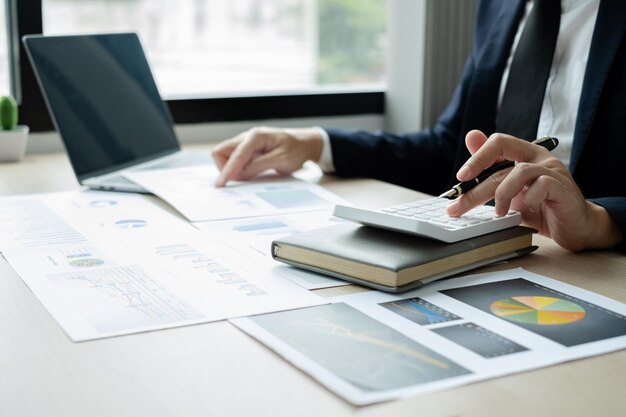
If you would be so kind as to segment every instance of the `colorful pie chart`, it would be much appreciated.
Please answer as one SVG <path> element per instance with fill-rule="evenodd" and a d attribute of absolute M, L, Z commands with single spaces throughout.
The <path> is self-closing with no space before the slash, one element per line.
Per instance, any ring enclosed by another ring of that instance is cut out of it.
<path fill-rule="evenodd" d="M 545 325 L 559 325 L 571 323 L 581 320 L 586 316 L 586 312 L 584 308 L 577 304 L 560 298 L 539 296 L 518 296 L 504 299 L 493 302 L 490 307 L 492 313 L 501 318 L 512 321 L 526 324 Z"/>

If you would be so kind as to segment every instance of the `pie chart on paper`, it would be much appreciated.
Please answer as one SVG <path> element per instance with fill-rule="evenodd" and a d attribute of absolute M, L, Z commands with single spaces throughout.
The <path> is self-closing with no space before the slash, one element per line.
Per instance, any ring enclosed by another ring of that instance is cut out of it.
<path fill-rule="evenodd" d="M 507 320 L 526 324 L 545 325 L 559 325 L 571 323 L 581 320 L 586 316 L 586 312 L 584 308 L 573 302 L 554 297 L 536 296 L 517 296 L 496 301 L 491 304 L 490 309 L 492 313 L 499 317 Z"/>

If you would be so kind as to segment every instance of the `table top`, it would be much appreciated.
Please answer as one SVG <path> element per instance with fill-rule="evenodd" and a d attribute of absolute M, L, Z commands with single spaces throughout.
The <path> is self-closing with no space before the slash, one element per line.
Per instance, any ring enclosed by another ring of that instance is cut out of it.
<path fill-rule="evenodd" d="M 418 414 L 425 416 L 578 415 L 623 415 L 626 408 L 626 350 L 485 381 L 433 394 L 363 407 L 353 407 L 270 350 L 224 321 L 80 343 L 73 343 L 7 263 L 0 259 L 0 416 L 295 416 L 400 416 Z M 614 251 L 589 251 L 575 254 L 565 251 L 546 238 L 534 237 L 539 249 L 531 255 L 503 264 L 482 268 L 480 272 L 520 267 L 626 303 L 626 257 Z M 0 195 L 74 190 L 79 187 L 65 154 L 29 155 L 19 163 L 0 164 Z M 322 186 L 356 204 L 368 207 L 397 204 L 423 197 L 420 193 L 370 179 L 341 179 L 330 176 L 318 176 L 317 180 Z M 351 286 L 316 291 L 323 297 L 364 290 L 359 287 Z"/>

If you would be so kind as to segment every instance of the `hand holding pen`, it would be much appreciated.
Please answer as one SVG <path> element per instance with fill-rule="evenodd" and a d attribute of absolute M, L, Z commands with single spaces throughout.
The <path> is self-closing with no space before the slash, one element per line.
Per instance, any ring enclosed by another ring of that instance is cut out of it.
<path fill-rule="evenodd" d="M 513 167 L 516 163 L 513 161 L 506 160 L 493 165 L 483 171 L 474 179 L 467 181 L 460 182 L 449 190 L 439 196 L 452 199 L 459 197 L 460 195 L 469 191 L 495 173 L 502 170 Z M 558 139 L 547 136 L 546 136 L 535 139 L 532 143 L 543 147 L 550 151 L 554 149 L 558 146 Z"/>
<path fill-rule="evenodd" d="M 503 161 L 514 161 L 515 165 L 507 170 L 497 171 L 451 202 L 447 209 L 449 216 L 460 216 L 473 208 L 495 198 L 495 210 L 497 215 L 504 215 L 511 209 L 522 213 L 522 224 L 537 229 L 540 234 L 551 238 L 562 247 L 574 251 L 589 248 L 611 247 L 622 240 L 619 230 L 605 208 L 591 201 L 586 200 L 566 166 L 543 146 L 503 134 L 495 134 L 488 137 L 477 129 L 466 134 L 466 144 L 472 155 L 457 173 L 457 179 L 462 182 L 472 181 L 490 167 Z"/>

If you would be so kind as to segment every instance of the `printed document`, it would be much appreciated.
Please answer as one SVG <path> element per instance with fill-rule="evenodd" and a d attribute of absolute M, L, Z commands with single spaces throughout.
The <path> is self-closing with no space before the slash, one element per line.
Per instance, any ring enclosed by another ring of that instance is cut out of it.
<path fill-rule="evenodd" d="M 277 215 L 298 212 L 333 209 L 334 205 L 345 201 L 316 184 L 292 178 L 274 177 L 265 177 L 259 181 L 236 182 L 222 188 L 214 187 L 219 171 L 212 165 L 128 172 L 125 176 L 161 198 L 175 208 L 191 222 L 250 217 L 268 215 Z"/>
<path fill-rule="evenodd" d="M 354 404 L 361 405 L 436 391 L 472 382 L 626 348 L 626 305 L 591 292 L 517 268 L 512 270 L 439 281 L 407 293 L 391 294 L 373 291 L 335 298 L 332 304 L 232 320 L 234 324 L 269 347 L 327 387 Z"/>
<path fill-rule="evenodd" d="M 153 203 L 148 197 L 122 193 L 86 192 L 69 192 L 4 198 L 0 208 L 0 248 L 8 262 L 73 340 L 80 341 L 230 318 L 321 304 L 325 301 L 289 280 L 275 274 L 269 269 L 247 259 L 217 238 L 209 239 L 207 235 Z"/>
<path fill-rule="evenodd" d="M 287 214 L 275 216 L 266 216 L 206 222 L 195 222 L 194 226 L 211 234 L 213 239 L 221 239 L 235 251 L 239 252 L 245 259 L 253 259 L 270 269 L 273 273 L 291 280 L 306 289 L 316 289 L 339 286 L 350 285 L 347 281 L 334 279 L 277 262 L 271 256 L 271 244 L 273 240 L 292 234 L 342 223 L 341 219 L 334 217 L 329 209 L 321 211 Z"/>

